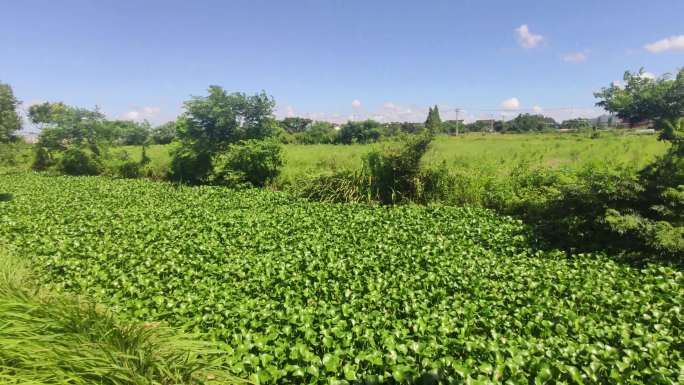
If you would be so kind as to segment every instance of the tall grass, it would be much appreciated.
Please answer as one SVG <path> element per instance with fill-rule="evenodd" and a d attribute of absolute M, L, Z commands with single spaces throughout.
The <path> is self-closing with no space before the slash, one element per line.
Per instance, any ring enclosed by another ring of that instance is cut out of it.
<path fill-rule="evenodd" d="M 153 324 L 136 323 L 120 321 L 108 310 L 83 298 L 50 291 L 42 288 L 26 264 L 0 244 L 0 383 L 18 385 L 62 384 L 77 385 L 95 384 L 112 385 L 145 385 L 235 383 L 240 382 L 221 370 L 214 345 L 194 339 L 169 328 Z"/>

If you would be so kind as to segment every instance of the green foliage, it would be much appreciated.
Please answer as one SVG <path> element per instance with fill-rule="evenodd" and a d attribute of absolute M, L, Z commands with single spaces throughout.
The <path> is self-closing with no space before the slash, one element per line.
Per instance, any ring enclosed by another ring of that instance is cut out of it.
<path fill-rule="evenodd" d="M 41 145 L 35 145 L 34 158 L 32 163 L 31 168 L 36 171 L 45 171 L 55 163 L 51 156 L 49 152 L 46 148 Z"/>
<path fill-rule="evenodd" d="M 310 124 L 303 132 L 299 132 L 294 135 L 294 142 L 304 144 L 330 144 L 335 142 L 337 133 L 333 125 L 327 122 L 318 121 Z"/>
<path fill-rule="evenodd" d="M 594 94 L 600 101 L 596 104 L 615 114 L 621 119 L 631 123 L 637 123 L 647 120 L 656 121 L 656 128 L 663 128 L 664 121 L 676 119 L 684 116 L 684 69 L 681 69 L 674 80 L 666 76 L 654 80 L 645 76 L 642 68 L 638 73 L 624 72 L 624 84 L 613 84 Z"/>
<path fill-rule="evenodd" d="M 262 140 L 271 136 L 276 132 L 277 124 L 271 115 L 275 102 L 264 93 L 248 96 L 242 93 L 229 94 L 219 86 L 210 86 L 208 97 L 194 97 L 185 103 L 186 112 L 179 118 L 176 125 L 178 138 L 182 141 L 181 147 L 174 150 L 170 174 L 172 180 L 190 183 L 203 183 L 207 181 L 212 170 L 215 157 L 231 148 L 235 152 L 234 144 L 252 139 Z M 248 180 L 257 180 L 260 176 L 247 176 Z M 254 165 L 253 170 L 259 169 L 260 165 Z"/>
<path fill-rule="evenodd" d="M 517 221 L 478 208 L 396 206 L 384 207 L 312 203 L 264 190 L 231 190 L 208 186 L 190 187 L 136 180 L 116 180 L 93 177 L 48 177 L 35 174 L 0 175 L 0 190 L 15 195 L 13 200 L 1 203 L 0 241 L 8 241 L 33 261 L 41 277 L 74 292 L 86 292 L 125 315 L 137 320 L 159 320 L 204 334 L 206 339 L 226 342 L 221 359 L 235 374 L 259 383 L 405 383 L 427 381 L 443 383 L 546 383 L 627 384 L 680 382 L 683 345 L 681 306 L 684 301 L 684 274 L 671 267 L 649 265 L 637 270 L 599 254 L 570 255 L 539 251 L 526 228 Z"/>
<path fill-rule="evenodd" d="M 374 142 L 380 139 L 382 134 L 382 126 L 379 122 L 371 120 L 367 120 L 363 121 L 349 121 L 340 128 L 337 135 L 336 142 L 341 144 L 364 143 L 369 143 Z"/>
<path fill-rule="evenodd" d="M 97 175 L 101 173 L 103 169 L 103 166 L 95 154 L 83 148 L 74 146 L 67 149 L 63 152 L 57 163 L 57 170 L 68 175 Z M 35 162 L 33 166 L 38 166 Z"/>
<path fill-rule="evenodd" d="M 5 143 L 13 141 L 16 139 L 16 132 L 20 130 L 22 126 L 21 119 L 17 113 L 17 109 L 20 103 L 15 97 L 12 88 L 7 84 L 0 82 L 0 143 Z"/>
<path fill-rule="evenodd" d="M 9 143 L 0 143 L 0 168 L 5 168 L 19 170 L 26 170 L 31 157 L 31 146 L 21 141 L 17 140 Z"/>
<path fill-rule="evenodd" d="M 124 178 L 138 178 L 143 176 L 143 167 L 150 161 L 145 152 L 145 148 L 143 145 L 142 150 L 142 161 L 135 161 L 126 151 L 120 151 L 113 156 L 107 163 L 108 173 L 112 176 Z"/>
<path fill-rule="evenodd" d="M 176 139 L 176 134 L 177 130 L 175 121 L 173 121 L 154 127 L 151 131 L 151 139 L 154 144 L 168 144 Z"/>
<path fill-rule="evenodd" d="M 287 117 L 279 122 L 280 126 L 287 132 L 292 134 L 295 133 L 299 133 L 307 131 L 313 122 L 311 119 L 298 117 Z"/>
<path fill-rule="evenodd" d="M 194 97 L 184 103 L 185 112 L 177 121 L 177 133 L 184 146 L 198 149 L 212 155 L 223 151 L 231 144 L 242 140 L 255 139 L 263 139 L 271 136 L 277 125 L 272 116 L 272 111 L 275 103 L 271 97 L 263 93 L 248 96 L 242 93 L 235 93 L 229 94 L 222 88 L 218 86 L 209 86 L 209 96 L 201 97 Z"/>
<path fill-rule="evenodd" d="M 215 347 L 208 343 L 199 342 L 170 328 L 157 325 L 122 321 L 104 308 L 84 299 L 46 290 L 38 286 L 35 274 L 27 268 L 26 263 L 0 249 L 0 347 L 0 382 L 7 385 L 32 384 L 42 385 L 55 384 L 86 385 L 94 384 L 117 385 L 207 384 L 206 377 L 210 376 L 217 379 L 221 377 L 222 383 L 237 383 L 233 377 L 215 368 Z"/>
<path fill-rule="evenodd" d="M 428 116 L 425 122 L 425 127 L 429 132 L 433 134 L 438 133 L 442 131 L 442 123 L 437 104 L 433 108 L 429 108 Z"/>
<path fill-rule="evenodd" d="M 147 142 L 151 135 L 152 130 L 148 122 L 123 121 L 118 120 L 116 121 L 106 121 L 103 131 L 106 140 L 122 145 L 141 145 Z"/>
<path fill-rule="evenodd" d="M 206 152 L 198 151 L 188 147 L 181 146 L 174 149 L 171 154 L 172 158 L 169 171 L 168 179 L 172 181 L 190 184 L 201 184 L 206 182 L 211 172 L 212 166 L 211 155 Z"/>
<path fill-rule="evenodd" d="M 250 185 L 256 187 L 262 187 L 275 179 L 278 175 L 283 164 L 282 159 L 282 150 L 280 144 L 274 141 L 256 140 L 249 140 L 230 145 L 225 152 L 218 155 L 213 162 L 213 171 L 209 179 L 209 183 L 221 185 L 232 186 Z"/>
<path fill-rule="evenodd" d="M 47 103 L 32 105 L 29 109 L 29 117 L 33 124 L 39 124 L 42 128 L 38 144 L 49 151 L 63 151 L 72 146 L 88 146 L 96 155 L 99 151 L 98 144 L 109 137 L 107 126 L 104 119 L 104 115 L 97 110 L 93 111 L 85 109 L 68 106 L 62 103 Z"/>
<path fill-rule="evenodd" d="M 430 133 L 404 137 L 400 147 L 390 147 L 382 151 L 372 151 L 364 158 L 364 173 L 369 176 L 371 192 L 384 204 L 390 204 L 415 199 L 420 195 L 422 184 L 420 178 L 420 163 L 423 156 L 427 151 L 432 138 Z"/>
<path fill-rule="evenodd" d="M 572 119 L 565 120 L 561 123 L 560 128 L 564 129 L 568 129 L 572 130 L 581 131 L 592 130 L 592 124 L 588 119 L 576 118 Z"/>
<path fill-rule="evenodd" d="M 505 123 L 505 130 L 515 132 L 541 132 L 557 128 L 557 124 L 553 118 L 542 116 L 544 115 L 539 115 L 524 113 L 526 114 L 520 114 L 515 118 Z"/>

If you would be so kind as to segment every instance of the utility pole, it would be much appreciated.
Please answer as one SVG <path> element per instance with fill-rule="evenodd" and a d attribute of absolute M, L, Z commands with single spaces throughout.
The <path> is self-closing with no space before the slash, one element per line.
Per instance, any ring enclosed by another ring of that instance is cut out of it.
<path fill-rule="evenodd" d="M 459 117 L 460 109 L 458 108 L 455 109 L 456 117 L 456 135 L 460 134 L 459 133 Z"/>

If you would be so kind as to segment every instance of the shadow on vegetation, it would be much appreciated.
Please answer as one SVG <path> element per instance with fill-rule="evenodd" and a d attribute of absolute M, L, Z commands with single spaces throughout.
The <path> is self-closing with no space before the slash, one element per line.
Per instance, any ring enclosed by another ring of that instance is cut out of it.
<path fill-rule="evenodd" d="M 13 199 L 13 195 L 9 193 L 0 193 L 0 202 L 3 202 L 10 201 Z"/>

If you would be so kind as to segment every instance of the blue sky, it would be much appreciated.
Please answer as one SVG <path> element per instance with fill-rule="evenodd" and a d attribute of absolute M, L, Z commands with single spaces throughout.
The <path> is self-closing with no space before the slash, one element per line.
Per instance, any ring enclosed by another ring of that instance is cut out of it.
<path fill-rule="evenodd" d="M 110 118 L 148 119 L 156 124 L 173 118 L 182 111 L 182 101 L 193 95 L 202 95 L 210 83 L 224 86 L 227 90 L 251 93 L 264 90 L 277 100 L 279 116 L 295 115 L 334 120 L 372 117 L 383 120 L 423 120 L 428 105 L 439 104 L 444 118 L 453 118 L 457 107 L 467 119 L 540 111 L 560 119 L 573 115 L 597 115 L 592 92 L 621 78 L 623 71 L 644 68 L 655 76 L 676 70 L 684 64 L 684 0 L 481 1 L 374 1 L 276 0 L 192 1 L 73 0 L 49 1 L 24 0 L 3 2 L 0 29 L 0 81 L 11 84 L 24 105 L 46 100 L 87 107 L 99 106 Z"/>

